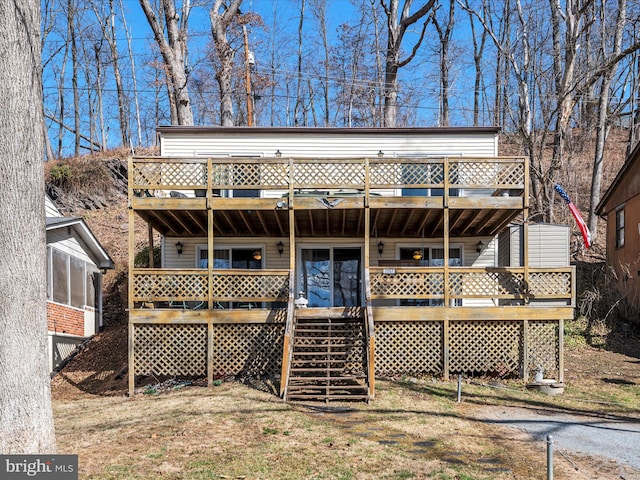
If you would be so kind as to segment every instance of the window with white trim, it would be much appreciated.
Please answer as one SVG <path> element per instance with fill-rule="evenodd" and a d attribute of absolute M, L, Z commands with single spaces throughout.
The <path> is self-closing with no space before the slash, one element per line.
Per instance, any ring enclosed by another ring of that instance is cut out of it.
<path fill-rule="evenodd" d="M 624 247 L 625 222 L 624 207 L 620 207 L 620 208 L 616 210 L 616 230 L 615 234 L 616 248 Z"/>

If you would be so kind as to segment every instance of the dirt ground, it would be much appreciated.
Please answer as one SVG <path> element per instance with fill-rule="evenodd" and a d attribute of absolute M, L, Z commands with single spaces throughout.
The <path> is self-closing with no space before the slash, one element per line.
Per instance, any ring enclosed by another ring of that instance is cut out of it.
<path fill-rule="evenodd" d="M 617 415 L 640 420 L 640 343 L 627 335 L 609 336 L 607 349 L 569 341 L 565 354 L 565 394 L 553 397 L 530 391 L 517 382 L 497 384 L 488 379 L 465 379 L 463 401 L 456 403 L 456 383 L 427 378 L 380 379 L 376 399 L 372 403 L 286 404 L 271 393 L 232 381 L 210 388 L 175 384 L 163 394 L 127 396 L 126 325 L 117 325 L 102 332 L 51 381 L 59 449 L 61 453 L 80 454 L 80 478 L 124 478 L 361 479 L 397 478 L 472 479 L 546 479 L 545 444 L 523 432 L 478 420 L 490 409 L 517 405 L 551 408 L 557 411 Z M 555 479 L 640 479 L 640 473 L 604 458 L 567 453 L 567 458 L 557 455 L 554 464 Z"/>

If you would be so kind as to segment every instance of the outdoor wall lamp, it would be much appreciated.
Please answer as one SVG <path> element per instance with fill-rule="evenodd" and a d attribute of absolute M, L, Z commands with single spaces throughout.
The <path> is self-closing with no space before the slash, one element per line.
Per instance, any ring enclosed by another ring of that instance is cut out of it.
<path fill-rule="evenodd" d="M 262 253 L 260 249 L 258 249 L 253 252 L 253 257 L 254 259 L 260 261 L 262 257 Z"/>
<path fill-rule="evenodd" d="M 384 250 L 384 244 L 381 240 L 377 245 L 379 255 L 382 255 Z"/>
<path fill-rule="evenodd" d="M 181 255 L 183 252 L 183 244 L 179 241 L 175 244 L 176 250 L 178 255 Z"/>
<path fill-rule="evenodd" d="M 284 245 L 282 241 L 279 241 L 277 245 L 277 249 L 280 256 L 282 256 L 282 255 L 284 251 Z"/>
<path fill-rule="evenodd" d="M 478 242 L 476 246 L 477 252 L 477 253 L 481 253 L 483 249 L 484 245 L 484 244 L 481 240 L 479 241 Z"/>
<path fill-rule="evenodd" d="M 422 256 L 422 252 L 419 250 L 415 250 L 413 253 L 412 258 L 415 260 L 421 260 L 423 255 Z"/>

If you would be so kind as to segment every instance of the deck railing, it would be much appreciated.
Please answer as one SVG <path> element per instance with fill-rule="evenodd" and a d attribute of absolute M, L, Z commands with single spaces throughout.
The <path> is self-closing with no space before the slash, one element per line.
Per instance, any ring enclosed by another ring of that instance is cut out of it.
<path fill-rule="evenodd" d="M 175 305 L 188 305 L 192 307 L 214 309 L 219 308 L 227 302 L 237 302 L 241 304 L 264 302 L 289 302 L 289 270 L 218 269 L 209 275 L 208 270 L 200 269 L 134 269 L 131 275 L 132 293 L 129 307 L 152 306 L 156 308 Z"/>
<path fill-rule="evenodd" d="M 469 191 L 480 190 L 519 196 L 526 182 L 526 157 L 452 157 L 430 158 L 345 158 L 341 159 L 309 158 L 213 158 L 135 157 L 130 160 L 129 171 L 129 186 L 134 195 L 153 195 L 157 192 L 167 192 L 173 190 L 192 190 L 207 195 L 216 190 L 252 189 L 265 190 L 287 190 L 291 184 L 296 189 L 317 189 L 358 190 L 365 191 L 409 189 L 441 189 L 450 188 Z"/>
<path fill-rule="evenodd" d="M 449 267 L 449 281 L 445 283 L 445 267 L 370 267 L 371 297 L 372 301 L 387 300 L 445 300 L 445 285 L 448 285 L 448 298 L 452 300 L 492 300 L 507 305 L 509 300 L 520 304 L 538 300 L 559 300 L 571 305 L 575 294 L 575 272 L 573 267 L 545 268 L 533 268 L 515 267 L 505 268 Z M 133 286 L 130 308 L 135 308 L 144 303 L 153 302 L 155 307 L 164 302 L 208 302 L 203 307 L 211 309 L 224 302 L 289 302 L 290 292 L 290 270 L 260 270 L 234 269 L 216 270 L 209 276 L 208 271 L 201 269 L 134 269 L 131 278 Z"/>
<path fill-rule="evenodd" d="M 372 300 L 443 300 L 445 296 L 445 285 L 448 285 L 447 297 L 453 300 L 483 300 L 529 302 L 533 300 L 559 300 L 571 305 L 575 296 L 575 272 L 573 267 L 552 268 L 498 267 L 479 268 L 475 267 L 449 267 L 449 281 L 445 283 L 445 267 L 371 267 L 371 280 Z"/>

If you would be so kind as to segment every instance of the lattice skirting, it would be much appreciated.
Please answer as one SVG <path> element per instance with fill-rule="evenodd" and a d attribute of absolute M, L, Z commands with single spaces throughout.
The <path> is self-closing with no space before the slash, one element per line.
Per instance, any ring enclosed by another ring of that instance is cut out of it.
<path fill-rule="evenodd" d="M 559 325 L 557 321 L 528 321 L 527 343 L 525 356 L 525 321 L 497 321 L 487 320 L 483 321 L 450 321 L 448 334 L 449 354 L 449 374 L 478 375 L 488 375 L 500 377 L 521 377 L 525 369 L 525 358 L 528 362 L 528 380 L 532 380 L 539 365 L 544 369 L 546 378 L 559 378 L 560 352 Z M 414 321 L 410 322 L 376 322 L 376 362 L 375 369 L 376 375 L 386 376 L 404 374 L 443 374 L 445 362 L 444 349 L 444 323 L 440 321 Z"/>
<path fill-rule="evenodd" d="M 450 354 L 449 364 L 451 373 L 487 375 L 502 377 L 516 376 L 520 375 L 522 370 L 523 348 L 523 322 L 515 321 L 455 321 L 450 324 L 449 336 Z"/>
<path fill-rule="evenodd" d="M 263 324 L 216 324 L 212 326 L 212 351 L 208 352 L 208 324 L 131 324 L 133 339 L 133 375 L 146 375 L 180 377 L 206 377 L 208 372 L 207 357 L 211 358 L 210 370 L 213 378 L 232 376 L 272 378 L 280 374 L 285 323 Z M 531 381 L 537 369 L 542 366 L 546 378 L 560 378 L 561 353 L 559 321 L 486 321 L 450 321 L 448 333 L 449 355 L 448 362 L 448 374 L 489 375 L 501 377 L 521 377 L 527 370 Z M 409 374 L 445 375 L 444 336 L 444 321 L 405 321 L 399 322 L 376 322 L 375 374 L 382 376 Z M 353 354 L 354 368 L 364 353 L 359 347 Z"/>
<path fill-rule="evenodd" d="M 146 375 L 180 377 L 207 377 L 207 364 L 208 326 L 204 324 L 168 325 L 163 324 L 131 324 L 133 339 L 133 363 L 134 375 Z M 280 373 L 284 327 L 284 323 L 271 323 L 267 324 L 233 324 L 213 325 L 212 334 L 211 370 L 214 378 L 231 375 L 251 377 L 274 376 Z"/>
<path fill-rule="evenodd" d="M 403 374 L 441 374 L 443 370 L 443 355 L 442 351 L 443 323 L 436 321 L 414 321 L 410 322 L 377 322 L 375 326 L 376 337 L 375 346 L 376 375 L 385 376 Z"/>
<path fill-rule="evenodd" d="M 545 378 L 560 378 L 559 368 L 561 351 L 560 350 L 560 335 L 558 322 L 528 321 L 528 334 L 529 340 L 528 344 L 529 378 L 525 380 L 532 380 L 538 367 L 542 367 Z"/>

